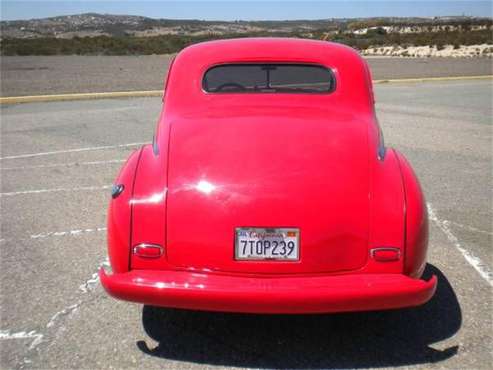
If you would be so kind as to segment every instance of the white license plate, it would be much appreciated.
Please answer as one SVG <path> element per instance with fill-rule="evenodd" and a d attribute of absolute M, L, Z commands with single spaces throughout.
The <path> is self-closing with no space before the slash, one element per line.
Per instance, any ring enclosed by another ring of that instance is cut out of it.
<path fill-rule="evenodd" d="M 236 228 L 235 233 L 235 260 L 273 260 L 294 261 L 299 260 L 299 229 L 295 228 Z"/>

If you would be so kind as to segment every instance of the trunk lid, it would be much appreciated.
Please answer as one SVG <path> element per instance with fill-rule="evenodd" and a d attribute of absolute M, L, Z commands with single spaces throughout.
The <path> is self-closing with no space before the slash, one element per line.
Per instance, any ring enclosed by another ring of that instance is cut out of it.
<path fill-rule="evenodd" d="M 316 116 L 311 109 L 309 114 L 254 114 L 238 116 L 209 115 L 205 118 L 183 118 L 173 121 L 170 134 L 167 211 L 167 259 L 175 266 L 192 269 L 265 274 L 332 272 L 359 269 L 365 264 L 367 257 L 369 199 L 367 125 L 351 114 L 325 110 Z M 296 262 L 262 261 L 234 261 L 235 229 L 239 227 L 263 227 L 270 228 L 293 227 L 300 229 L 300 260 Z"/>

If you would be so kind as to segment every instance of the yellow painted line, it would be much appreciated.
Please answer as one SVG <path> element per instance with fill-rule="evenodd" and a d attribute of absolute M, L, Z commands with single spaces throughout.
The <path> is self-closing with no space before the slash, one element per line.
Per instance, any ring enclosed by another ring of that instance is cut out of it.
<path fill-rule="evenodd" d="M 482 75 L 478 76 L 462 76 L 440 77 L 433 77 L 413 78 L 391 79 L 382 79 L 373 81 L 374 84 L 391 83 L 408 83 L 417 82 L 440 81 L 447 81 L 470 80 L 481 80 L 492 79 L 493 75 Z"/>
<path fill-rule="evenodd" d="M 102 99 L 111 98 L 118 98 L 151 97 L 158 97 L 162 96 L 162 90 L 150 90 L 148 91 L 135 91 L 113 92 L 89 93 L 58 94 L 54 95 L 16 96 L 18 97 L 0 97 L 0 104 L 15 104 L 20 103 L 43 102 L 77 100 Z M 387 79 L 373 80 L 374 84 L 393 83 L 408 83 L 417 82 L 440 81 L 473 80 L 481 80 L 492 79 L 493 75 L 484 75 L 480 76 L 463 76 L 441 77 L 406 78 L 398 79 Z"/>
<path fill-rule="evenodd" d="M 158 97 L 162 96 L 163 90 L 152 90 L 150 91 L 135 91 L 113 92 L 89 93 L 58 94 L 54 95 L 16 96 L 18 97 L 0 97 L 0 104 L 15 104 L 20 103 L 43 102 L 77 100 L 102 99 L 110 98 L 141 97 Z"/>

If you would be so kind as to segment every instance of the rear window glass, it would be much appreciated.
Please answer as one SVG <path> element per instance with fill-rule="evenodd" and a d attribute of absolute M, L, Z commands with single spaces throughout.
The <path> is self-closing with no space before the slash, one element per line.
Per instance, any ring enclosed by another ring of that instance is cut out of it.
<path fill-rule="evenodd" d="M 227 64 L 215 66 L 209 69 L 205 74 L 203 80 L 203 89 L 208 92 L 213 93 L 328 93 L 334 90 L 335 86 L 335 81 L 334 76 L 331 70 L 323 66 L 308 64 Z"/>

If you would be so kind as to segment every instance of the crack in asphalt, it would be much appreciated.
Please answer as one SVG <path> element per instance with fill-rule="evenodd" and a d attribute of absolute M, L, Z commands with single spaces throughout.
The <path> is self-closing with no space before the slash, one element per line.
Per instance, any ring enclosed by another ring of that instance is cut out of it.
<path fill-rule="evenodd" d="M 69 305 L 52 315 L 49 321 L 44 325 L 45 331 L 41 333 L 35 330 L 27 331 L 22 331 L 13 333 L 9 330 L 0 330 L 0 340 L 17 339 L 34 339 L 31 343 L 25 355 L 19 365 L 18 369 L 23 369 L 27 365 L 32 365 L 33 361 L 29 356 L 31 352 L 39 347 L 44 343 L 48 344 L 46 348 L 51 347 L 56 340 L 59 332 L 65 328 L 63 325 L 65 319 L 71 318 L 83 305 L 94 301 L 101 297 L 100 295 L 96 296 L 87 295 L 95 290 L 99 280 L 98 273 L 94 272 L 84 283 L 79 286 L 79 293 L 82 297 L 74 303 Z M 98 265 L 98 270 L 104 266 L 109 266 L 109 259 L 107 258 Z M 54 329 L 55 333 L 51 333 Z"/>

